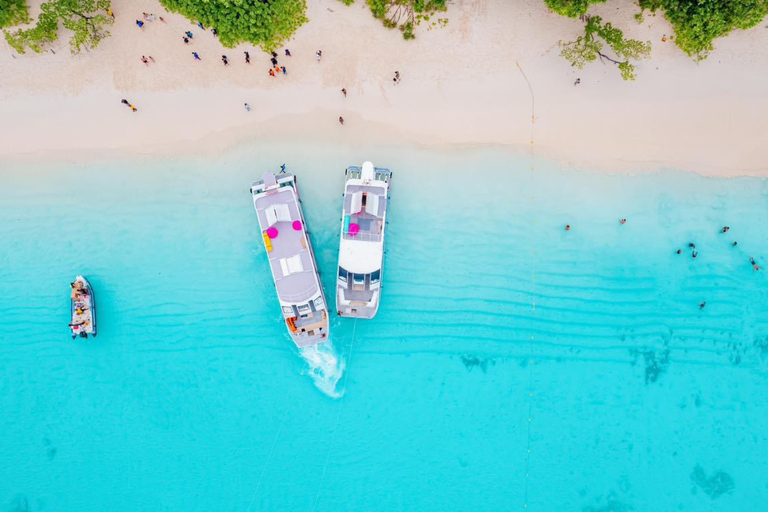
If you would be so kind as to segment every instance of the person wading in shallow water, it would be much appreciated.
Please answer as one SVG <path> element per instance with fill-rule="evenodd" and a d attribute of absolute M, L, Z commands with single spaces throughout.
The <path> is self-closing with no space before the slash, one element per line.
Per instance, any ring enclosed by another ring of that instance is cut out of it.
<path fill-rule="evenodd" d="M 699 306 L 700 310 L 701 310 L 706 306 L 706 302 L 701 302 Z"/>

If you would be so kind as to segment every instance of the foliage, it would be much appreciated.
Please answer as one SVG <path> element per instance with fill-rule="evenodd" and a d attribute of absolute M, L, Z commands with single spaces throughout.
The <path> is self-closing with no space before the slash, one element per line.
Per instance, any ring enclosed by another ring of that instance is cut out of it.
<path fill-rule="evenodd" d="M 713 40 L 726 35 L 735 29 L 746 29 L 755 26 L 768 15 L 768 0 L 640 0 L 640 7 L 654 12 L 659 9 L 663 10 L 666 18 L 674 28 L 676 44 L 689 55 L 699 60 L 704 59 L 713 48 Z"/>
<path fill-rule="evenodd" d="M 574 18 L 586 14 L 588 9 L 591 4 L 607 2 L 605 0 L 544 0 L 547 5 L 550 9 L 558 14 Z"/>
<path fill-rule="evenodd" d="M 402 32 L 404 39 L 415 39 L 414 29 L 423 21 L 429 21 L 434 13 L 447 10 L 447 0 L 366 0 L 369 7 L 374 17 L 382 21 L 387 28 L 397 28 Z M 446 19 L 438 20 L 439 26 L 444 26 L 448 23 Z M 355 0 L 339 0 L 350 6 Z"/>
<path fill-rule="evenodd" d="M 0 27 L 7 27 L 29 22 L 28 7 L 25 0 L 0 0 Z"/>
<path fill-rule="evenodd" d="M 6 31 L 5 36 L 8 43 L 20 53 L 25 53 L 25 48 L 29 47 L 37 53 L 44 51 L 47 45 L 57 40 L 59 28 L 59 22 L 73 34 L 69 40 L 72 54 L 80 52 L 83 48 L 90 49 L 97 47 L 102 40 L 110 34 L 105 27 L 115 22 L 106 12 L 110 7 L 110 0 L 50 0 L 41 5 L 41 13 L 35 27 L 10 33 Z"/>
<path fill-rule="evenodd" d="M 629 61 L 647 58 L 651 48 L 650 42 L 646 42 L 630 39 L 625 39 L 622 31 L 614 27 L 609 23 L 603 24 L 600 16 L 586 16 L 582 18 L 586 21 L 584 36 L 580 36 L 577 40 L 566 43 L 561 43 L 562 48 L 561 55 L 573 65 L 581 69 L 587 63 L 592 62 L 599 58 L 616 64 L 624 80 L 635 80 L 635 74 L 634 65 Z M 603 53 L 604 42 L 611 48 L 616 57 L 615 59 Z"/>
<path fill-rule="evenodd" d="M 205 27 L 215 28 L 218 32 L 218 36 L 223 46 L 232 47 L 242 42 L 248 42 L 261 46 L 264 50 L 272 51 L 291 36 L 301 25 L 307 21 L 305 0 L 186 0 L 161 0 L 162 4 L 171 11 L 178 12 L 193 21 L 202 22 Z"/>

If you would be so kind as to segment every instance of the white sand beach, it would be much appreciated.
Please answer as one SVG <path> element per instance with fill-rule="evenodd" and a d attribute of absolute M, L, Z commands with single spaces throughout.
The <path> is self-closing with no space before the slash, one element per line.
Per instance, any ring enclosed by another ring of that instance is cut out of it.
<path fill-rule="evenodd" d="M 269 56 L 249 45 L 224 49 L 209 31 L 202 32 L 180 15 L 167 13 L 157 1 L 112 0 L 116 19 L 109 38 L 93 51 L 71 56 L 67 37 L 61 37 L 52 53 L 17 55 L 4 41 L 0 46 L 0 157 L 15 159 L 63 158 L 76 159 L 117 151 L 128 154 L 173 154 L 180 151 L 214 152 L 251 138 L 308 138 L 344 144 L 387 142 L 435 146 L 513 145 L 527 152 L 532 138 L 538 156 L 554 158 L 571 167 L 627 172 L 673 168 L 715 176 L 768 175 L 768 31 L 762 24 L 748 31 L 737 31 L 715 42 L 716 48 L 708 59 L 697 64 L 663 36 L 673 33 L 663 17 L 647 15 L 641 25 L 631 17 L 638 9 L 629 1 L 598 6 L 590 10 L 623 29 L 628 36 L 653 42 L 652 57 L 637 66 L 637 81 L 624 82 L 612 64 L 594 63 L 578 71 L 559 56 L 558 41 L 574 39 L 583 29 L 582 23 L 549 12 L 541 0 L 456 0 L 448 7 L 446 28 L 419 27 L 415 41 L 404 41 L 398 31 L 388 30 L 373 18 L 362 0 L 349 8 L 336 0 L 308 0 L 308 21 L 286 45 L 293 57 L 278 57 L 288 75 L 269 77 Z M 144 10 L 163 17 L 167 23 L 153 21 L 140 30 L 135 23 Z M 187 29 L 196 33 L 191 45 L 184 45 L 181 36 Z M 133 114 L 119 101 L 126 97 L 140 109 Z M 532 99 L 525 77 L 531 82 L 535 122 L 531 125 Z M 139 59 L 150 54 L 156 62 L 146 66 Z M 391 80 L 397 69 L 403 81 L 395 86 Z M 38 14 L 40 1 L 33 1 L 32 17 Z M 219 59 L 228 54 L 231 64 L 225 67 Z M 190 52 L 198 51 L 203 61 L 195 62 Z M 251 55 L 251 65 L 243 62 L 246 49 Z M 316 62 L 315 51 L 323 50 L 322 62 Z"/>

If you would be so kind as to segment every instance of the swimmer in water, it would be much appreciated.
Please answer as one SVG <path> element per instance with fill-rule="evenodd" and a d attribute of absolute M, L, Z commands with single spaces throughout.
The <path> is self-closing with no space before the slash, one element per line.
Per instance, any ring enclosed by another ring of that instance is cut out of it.
<path fill-rule="evenodd" d="M 626 223 L 626 219 L 621 219 L 620 221 L 620 225 L 621 223 L 622 225 Z"/>
<path fill-rule="evenodd" d="M 571 227 L 570 225 L 566 225 L 565 228 L 566 231 L 568 231 L 572 228 Z"/>
<path fill-rule="evenodd" d="M 730 228 L 728 226 L 724 226 L 721 231 L 721 233 L 726 233 Z"/>

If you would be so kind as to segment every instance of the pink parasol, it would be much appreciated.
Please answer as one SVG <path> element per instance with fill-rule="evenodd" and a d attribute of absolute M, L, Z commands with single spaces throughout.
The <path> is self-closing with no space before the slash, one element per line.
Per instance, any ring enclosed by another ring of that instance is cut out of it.
<path fill-rule="evenodd" d="M 359 231 L 359 224 L 355 223 L 351 223 L 349 226 L 349 233 L 351 236 L 355 236 Z"/>
<path fill-rule="evenodd" d="M 267 236 L 271 239 L 275 239 L 278 235 L 279 233 L 276 227 L 271 227 L 266 230 Z"/>
<path fill-rule="evenodd" d="M 292 224 L 293 229 L 297 231 L 301 231 L 302 227 L 302 224 L 300 220 L 294 220 Z"/>

